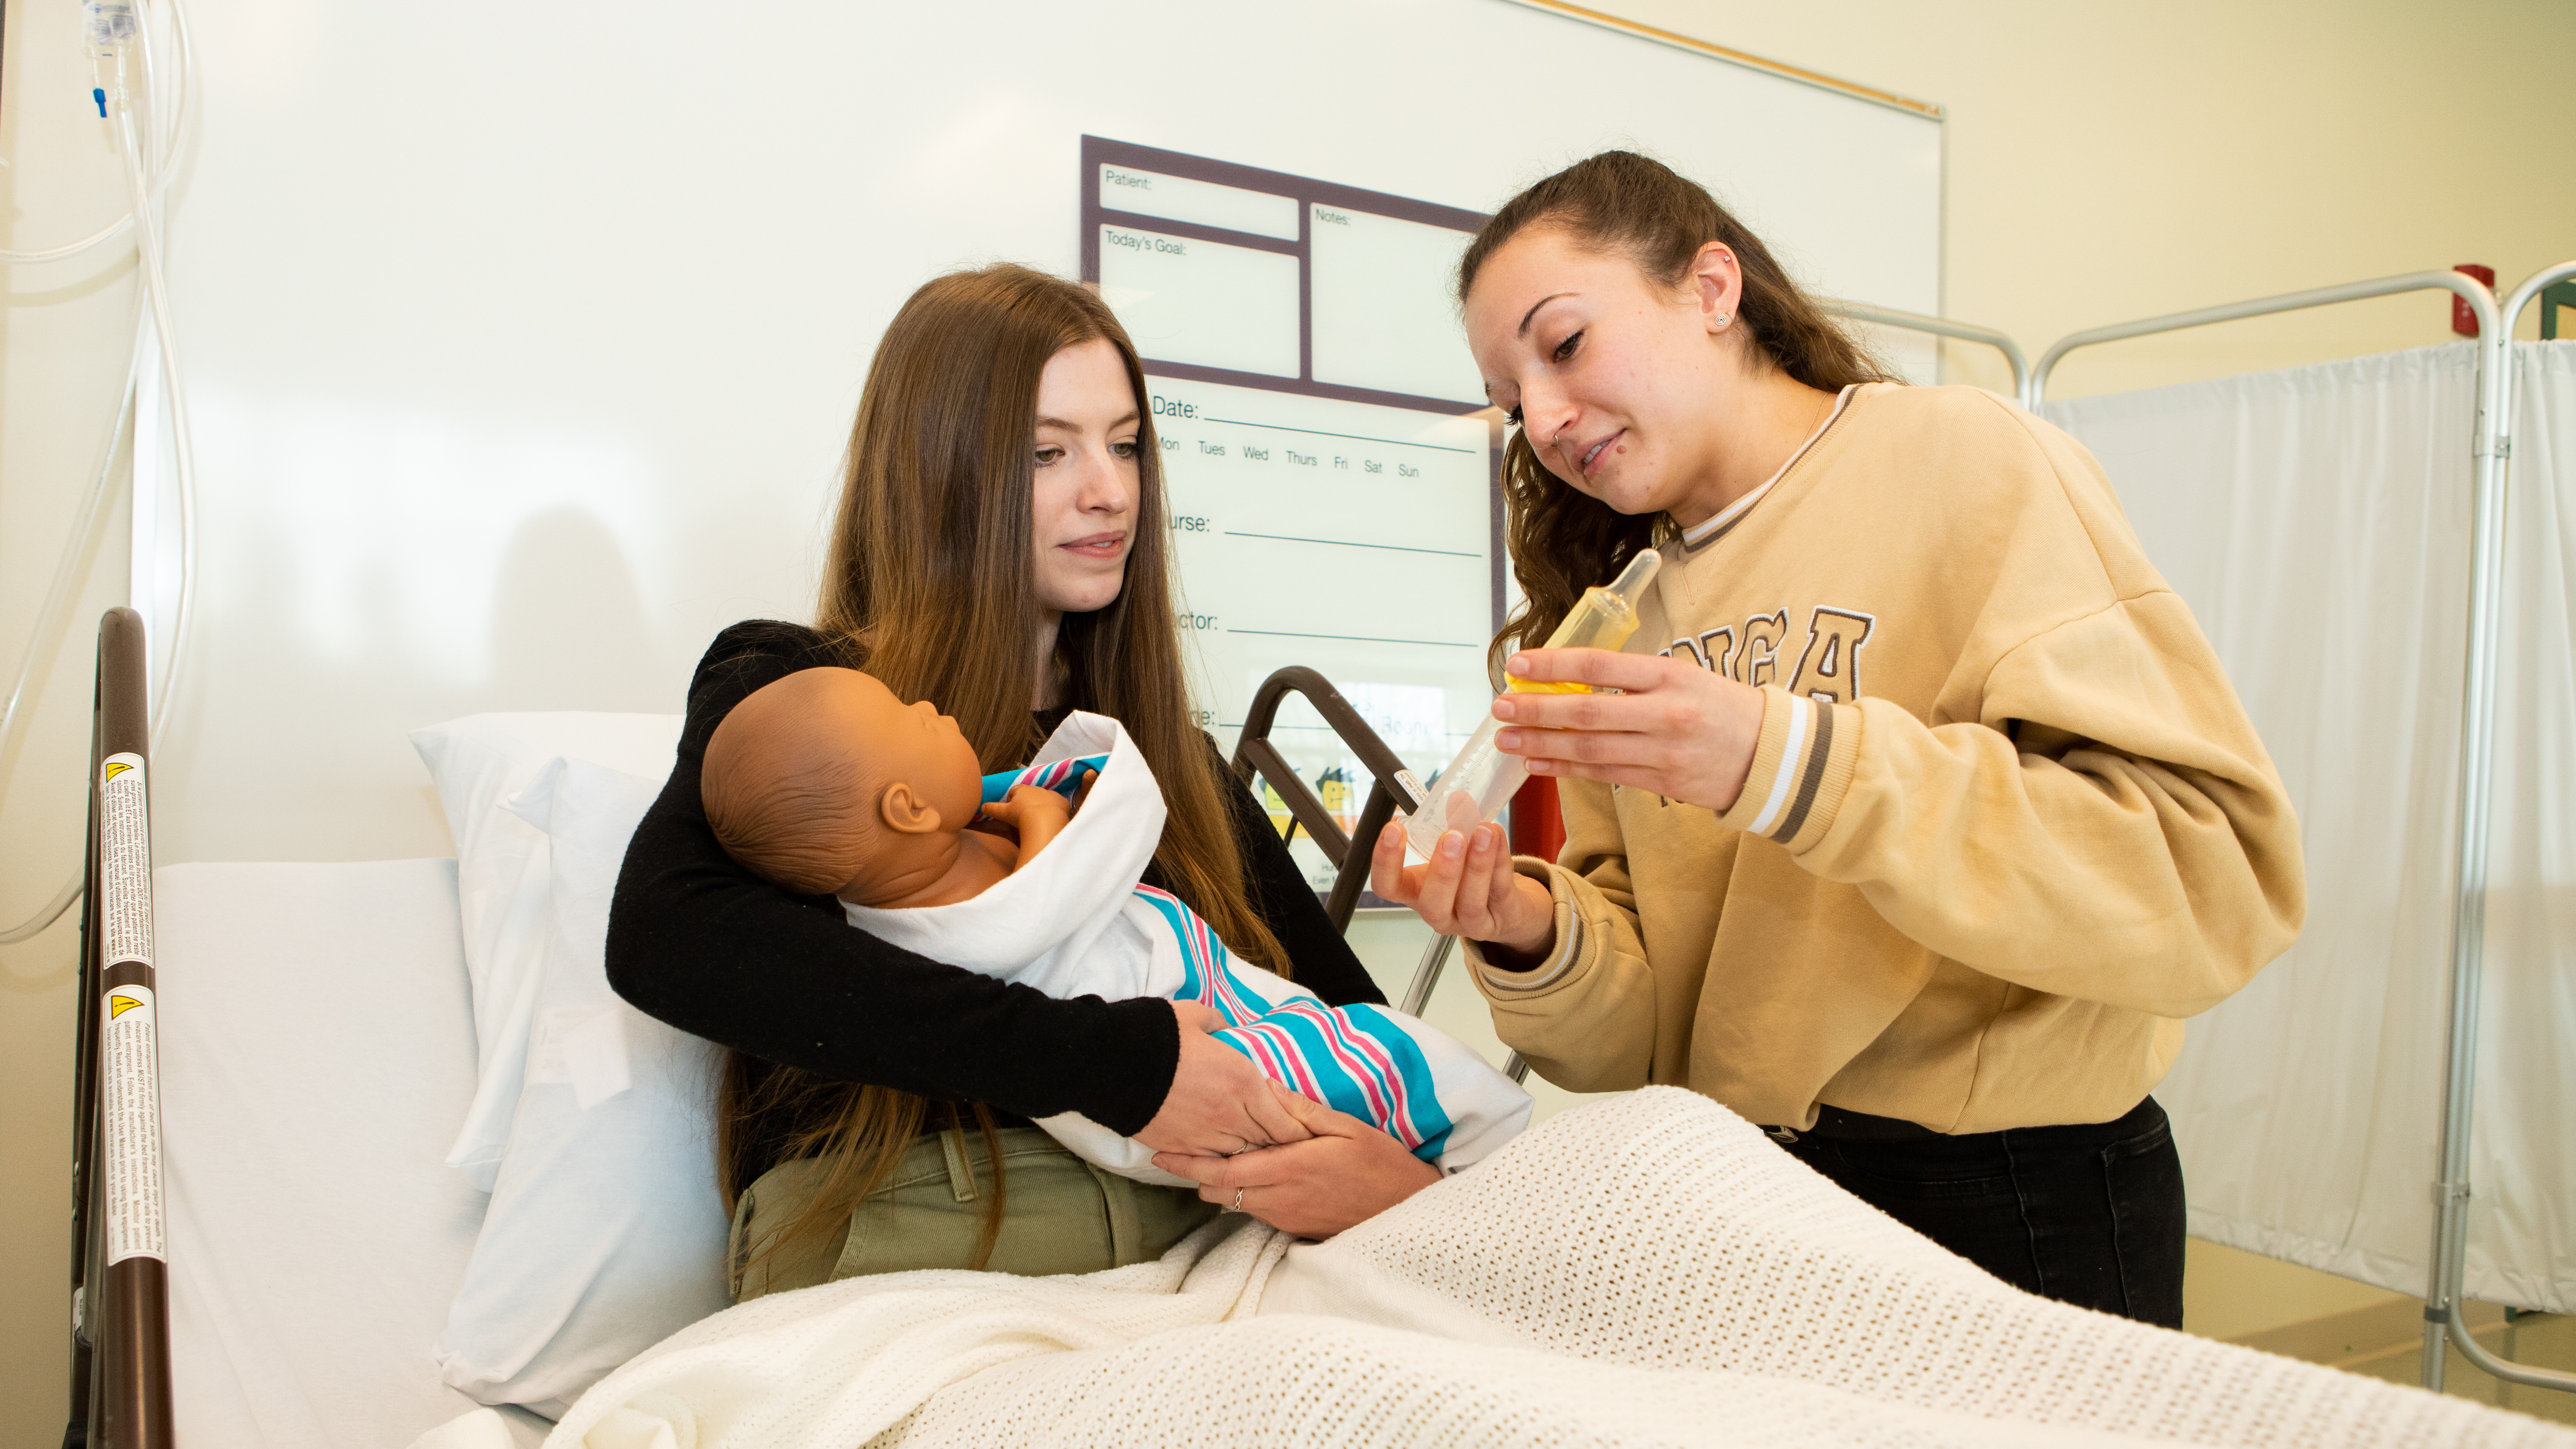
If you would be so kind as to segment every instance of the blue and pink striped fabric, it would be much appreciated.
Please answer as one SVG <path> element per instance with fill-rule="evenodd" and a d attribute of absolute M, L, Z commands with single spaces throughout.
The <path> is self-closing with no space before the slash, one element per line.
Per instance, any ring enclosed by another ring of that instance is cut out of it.
<path fill-rule="evenodd" d="M 1247 1056 L 1266 1074 L 1303 1095 L 1386 1130 L 1425 1162 L 1438 1160 L 1454 1125 L 1441 1103 L 1420 1045 L 1384 1010 L 1364 1003 L 1335 1009 L 1310 996 L 1291 997 L 1273 1005 L 1229 968 L 1229 952 L 1205 922 L 1169 892 L 1139 884 L 1133 892 L 1163 918 L 1179 942 L 1186 976 L 1174 999 L 1204 1001 L 1230 1024 L 1216 1039 Z"/>
<path fill-rule="evenodd" d="M 1082 777 L 1087 772 L 1097 772 L 1105 767 L 1109 755 L 1104 753 L 1059 761 L 1051 764 L 982 776 L 982 801 L 987 804 L 1000 802 L 1006 799 L 1010 789 L 1019 784 L 1030 784 L 1044 786 L 1070 798 L 1078 788 Z"/>

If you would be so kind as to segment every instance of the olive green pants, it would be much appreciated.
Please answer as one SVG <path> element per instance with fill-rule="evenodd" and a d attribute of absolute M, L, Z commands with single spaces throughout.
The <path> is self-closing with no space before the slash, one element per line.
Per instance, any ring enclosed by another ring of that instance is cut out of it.
<path fill-rule="evenodd" d="M 738 1199 L 729 1243 L 730 1289 L 735 1301 L 867 1274 L 969 1266 L 995 1179 L 982 1134 L 950 1130 L 917 1139 L 889 1180 L 859 1202 L 846 1219 L 759 1251 L 803 1213 L 823 1186 L 829 1161 L 810 1158 L 782 1163 L 762 1175 Z M 1036 1128 L 1000 1130 L 1005 1213 L 988 1269 L 1028 1276 L 1091 1272 L 1152 1260 L 1221 1210 L 1189 1190 L 1143 1184 L 1094 1167 Z"/>

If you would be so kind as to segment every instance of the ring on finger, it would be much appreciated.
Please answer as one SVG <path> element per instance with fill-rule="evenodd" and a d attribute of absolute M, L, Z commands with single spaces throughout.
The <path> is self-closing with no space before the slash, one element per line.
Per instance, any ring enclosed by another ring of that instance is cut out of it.
<path fill-rule="evenodd" d="M 1245 1189 L 1239 1186 L 1231 1210 L 1239 1211 L 1243 1210 Z"/>

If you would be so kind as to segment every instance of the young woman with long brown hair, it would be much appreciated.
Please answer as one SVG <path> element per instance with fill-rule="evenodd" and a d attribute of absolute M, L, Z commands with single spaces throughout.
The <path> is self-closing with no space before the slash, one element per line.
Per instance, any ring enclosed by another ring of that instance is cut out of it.
<path fill-rule="evenodd" d="M 1501 745 L 1560 786 L 1568 841 L 1556 862 L 1512 858 L 1498 828 L 1445 836 L 1433 861 L 1408 866 L 1399 829 L 1377 845 L 1373 887 L 1464 937 L 1500 1034 L 1551 1080 L 1582 1091 L 1685 1084 L 1730 1106 L 1834 1181 L 2013 1283 L 2053 1297 L 2178 1327 L 2184 1211 L 2179 1163 L 2151 1090 L 2179 1050 L 2183 1021 L 2239 987 L 2294 939 L 2305 905 L 2297 828 L 2272 765 L 2189 611 L 2149 565 L 2094 460 L 2059 430 L 1975 388 L 1895 386 L 1789 278 L 1760 240 L 1697 186 L 1644 157 L 1613 151 L 1539 182 L 1491 218 L 1457 273 L 1470 342 L 1493 399 L 1518 426 L 1505 463 L 1512 546 L 1527 602 L 1494 646 L 1509 674 L 1617 692 L 1503 694 Z M 1642 610 L 1650 655 L 1537 649 L 1581 591 L 1651 544 L 1666 560 Z"/>
<path fill-rule="evenodd" d="M 1231 1194 L 1222 1200 L 1294 1230 L 1325 1231 L 1399 1199 L 1437 1175 L 1392 1139 L 1337 1115 L 1282 1102 L 1248 1061 L 1209 1038 L 1214 1012 L 1161 1000 L 1058 1000 L 907 952 L 850 927 L 830 897 L 796 898 L 758 880 L 727 857 L 707 826 L 698 786 L 706 742 L 732 707 L 770 681 L 815 665 L 864 667 L 906 700 L 929 700 L 956 719 L 990 771 L 1018 765 L 1071 708 L 1120 718 L 1161 783 L 1171 811 L 1149 880 L 1184 898 L 1237 953 L 1297 979 L 1334 1005 L 1383 999 L 1327 920 L 1253 799 L 1188 719 L 1158 454 L 1135 350 L 1106 306 L 1082 288 L 1018 266 L 998 266 L 933 280 L 905 305 L 882 339 L 858 409 L 814 627 L 762 620 L 724 630 L 698 666 L 673 776 L 633 839 L 613 904 L 607 952 L 611 983 L 638 1008 L 728 1048 L 718 1090 L 718 1168 L 735 1215 L 732 1273 L 738 1298 L 867 1272 L 977 1266 L 1040 1274 L 1096 1270 L 1151 1258 L 1217 1211 L 1218 1196 L 1147 1186 L 1091 1168 L 1027 1122 L 1070 1110 L 1191 1160 L 1281 1143 L 1336 1203 L 1319 1219 L 1310 1194 Z"/>

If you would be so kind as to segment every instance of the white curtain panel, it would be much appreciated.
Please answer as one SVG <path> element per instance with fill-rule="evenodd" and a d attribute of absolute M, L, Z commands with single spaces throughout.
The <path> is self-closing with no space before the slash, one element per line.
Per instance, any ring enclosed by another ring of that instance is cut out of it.
<path fill-rule="evenodd" d="M 2411 1294 L 2427 1286 L 2455 862 L 2454 830 L 2467 605 L 2474 355 L 2462 344 L 2050 405 L 2046 413 L 2100 458 L 2150 556 L 2200 619 L 2280 768 L 2303 825 L 2311 902 L 2302 939 L 2238 995 L 2192 1023 L 2183 1055 L 2157 1094 L 2175 1120 L 2195 1235 Z M 2466 1291 L 2483 1302 L 2576 1312 L 2576 853 L 2576 648 L 2571 647 L 2571 569 L 2576 563 L 2576 343 L 2518 345 L 2518 404 L 2510 483 L 2491 859 Z"/>

